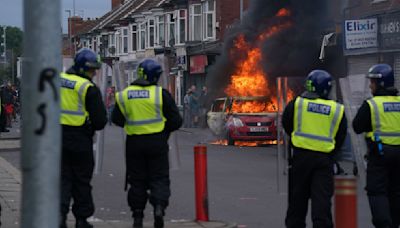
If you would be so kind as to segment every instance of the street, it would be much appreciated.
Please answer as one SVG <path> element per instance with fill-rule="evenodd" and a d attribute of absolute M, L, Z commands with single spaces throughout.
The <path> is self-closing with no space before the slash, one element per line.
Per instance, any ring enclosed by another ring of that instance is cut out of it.
<path fill-rule="evenodd" d="M 207 144 L 208 150 L 208 183 L 210 219 L 238 224 L 238 227 L 260 228 L 267 227 L 284 227 L 284 220 L 286 209 L 286 195 L 277 194 L 276 165 L 276 146 L 256 147 L 238 147 Z M 114 126 L 107 126 L 105 134 L 105 154 L 102 172 L 94 176 L 93 183 L 94 200 L 96 205 L 95 220 L 131 222 L 131 216 L 126 200 L 126 192 L 124 192 L 124 176 L 125 168 L 121 129 Z M 210 134 L 208 129 L 187 129 L 178 132 L 178 139 L 180 154 L 180 169 L 171 169 L 171 180 L 172 194 L 166 216 L 166 220 L 172 221 L 189 220 L 195 220 L 194 189 L 194 170 L 193 146 L 199 142 L 211 142 L 216 139 Z M 359 227 L 370 228 L 370 213 L 364 191 L 359 186 Z M 19 169 L 19 152 L 15 151 L 0 152 L 2 157 Z M 152 208 L 148 205 L 145 214 L 145 221 L 152 221 Z"/>

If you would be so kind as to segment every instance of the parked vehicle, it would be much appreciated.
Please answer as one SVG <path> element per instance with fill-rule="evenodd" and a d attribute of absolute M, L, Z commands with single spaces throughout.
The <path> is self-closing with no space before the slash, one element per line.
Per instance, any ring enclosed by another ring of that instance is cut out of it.
<path fill-rule="evenodd" d="M 225 97 L 216 99 L 213 103 L 210 110 L 207 114 L 207 122 L 209 127 L 214 134 L 225 136 L 229 145 L 234 145 L 235 141 L 255 141 L 276 140 L 277 129 L 276 128 L 276 112 L 273 111 L 275 107 L 270 107 L 274 104 L 269 101 L 267 97 Z"/>

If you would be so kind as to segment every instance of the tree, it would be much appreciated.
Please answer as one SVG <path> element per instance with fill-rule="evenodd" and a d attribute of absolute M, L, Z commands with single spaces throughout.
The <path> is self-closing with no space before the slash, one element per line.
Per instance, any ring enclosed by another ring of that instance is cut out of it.
<path fill-rule="evenodd" d="M 16 62 L 17 58 L 21 56 L 23 48 L 22 46 L 23 42 L 23 33 L 21 29 L 17 27 L 13 27 L 7 26 L 6 29 L 6 41 L 7 55 L 7 59 L 6 63 L 0 64 L 0 81 L 6 81 L 15 80 L 16 70 Z M 0 29 L 0 43 L 4 42 L 3 38 L 4 30 L 3 25 Z M 1 46 L 0 53 L 4 53 L 4 48 L 5 47 Z"/>

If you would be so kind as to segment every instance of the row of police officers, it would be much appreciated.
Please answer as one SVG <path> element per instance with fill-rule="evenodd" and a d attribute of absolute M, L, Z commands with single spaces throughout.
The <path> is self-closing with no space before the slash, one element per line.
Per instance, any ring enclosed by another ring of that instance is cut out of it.
<path fill-rule="evenodd" d="M 343 143 L 346 136 L 347 126 L 343 105 L 329 99 L 332 83 L 331 74 L 322 70 L 314 70 L 307 76 L 305 84 L 306 91 L 288 104 L 283 114 L 282 121 L 285 131 L 290 135 L 293 154 L 290 166 L 289 183 L 290 189 L 289 204 L 285 221 L 287 228 L 304 228 L 309 199 L 311 199 L 313 228 L 333 228 L 331 209 L 331 198 L 333 194 L 334 156 Z M 159 228 L 164 227 L 163 217 L 169 203 L 170 189 L 168 154 L 168 140 L 170 133 L 181 127 L 182 119 L 170 92 L 156 85 L 163 70 L 156 61 L 148 59 L 138 65 L 138 79 L 125 89 L 116 94 L 116 106 L 112 114 L 112 121 L 118 126 L 123 127 L 127 135 L 126 152 L 127 181 L 130 187 L 128 191 L 128 203 L 131 209 L 135 228 L 143 227 L 143 213 L 148 200 L 154 208 L 154 227 Z M 94 227 L 86 219 L 95 213 L 91 190 L 91 182 L 94 166 L 92 139 L 95 131 L 103 129 L 107 122 L 106 112 L 100 92 L 92 80 L 101 63 L 97 55 L 89 49 L 82 49 L 76 54 L 73 67 L 61 75 L 62 168 L 61 213 L 60 228 L 66 228 L 66 220 L 72 199 L 72 212 L 76 219 L 76 228 L 89 228 Z M 373 97 L 362 104 L 353 122 L 353 127 L 356 134 L 365 132 L 368 146 L 367 191 L 374 224 L 376 228 L 398 228 L 400 223 L 400 97 L 394 85 L 393 69 L 385 63 L 372 66 L 367 75 Z"/>
<path fill-rule="evenodd" d="M 314 70 L 307 76 L 305 84 L 305 92 L 290 102 L 284 110 L 282 121 L 283 127 L 291 139 L 292 155 L 290 161 L 289 184 L 289 202 L 285 222 L 287 228 L 306 228 L 305 218 L 307 214 L 309 198 L 311 201 L 311 216 L 314 228 L 333 228 L 331 209 L 331 198 L 333 194 L 334 157 L 342 145 L 346 136 L 347 126 L 343 105 L 329 99 L 332 82 L 331 74 L 322 70 Z M 392 68 L 386 64 L 378 64 L 371 67 L 367 75 L 370 80 L 370 87 L 373 97 L 365 101 L 359 109 L 352 123 L 354 131 L 359 134 L 365 133 L 368 147 L 367 184 L 366 189 L 372 214 L 372 222 L 376 228 L 398 228 L 400 224 L 400 97 L 397 90 L 394 86 L 394 74 Z"/>
<path fill-rule="evenodd" d="M 134 220 L 133 227 L 138 228 L 143 227 L 143 211 L 148 200 L 154 208 L 154 227 L 159 228 L 165 227 L 163 217 L 169 202 L 170 192 L 170 187 L 168 153 L 168 139 L 171 132 L 177 130 L 183 122 L 177 107 L 170 93 L 156 85 L 162 72 L 161 66 L 155 60 L 145 60 L 138 66 L 138 74 L 139 78 L 124 90 L 116 94 L 117 105 L 112 115 L 112 119 L 115 124 L 124 128 L 127 135 L 126 148 L 127 181 L 130 186 L 128 193 L 128 203 L 131 209 Z M 62 135 L 61 195 L 60 228 L 67 228 L 66 221 L 72 199 L 72 212 L 76 220 L 75 228 L 89 228 L 94 227 L 86 219 L 94 214 L 91 181 L 94 167 L 93 146 L 93 136 L 96 130 L 100 130 L 104 128 L 107 122 L 106 111 L 100 91 L 92 81 L 97 69 L 102 65 L 99 58 L 91 49 L 82 49 L 75 56 L 73 66 L 66 72 L 61 75 L 61 113 Z"/>

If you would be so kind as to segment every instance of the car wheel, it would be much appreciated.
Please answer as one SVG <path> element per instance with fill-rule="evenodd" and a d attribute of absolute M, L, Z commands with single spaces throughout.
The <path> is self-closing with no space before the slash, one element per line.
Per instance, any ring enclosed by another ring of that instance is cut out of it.
<path fill-rule="evenodd" d="M 233 146 L 234 145 L 234 141 L 231 137 L 228 131 L 227 136 L 227 142 L 229 146 Z"/>

